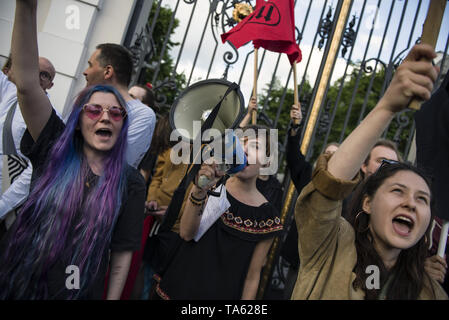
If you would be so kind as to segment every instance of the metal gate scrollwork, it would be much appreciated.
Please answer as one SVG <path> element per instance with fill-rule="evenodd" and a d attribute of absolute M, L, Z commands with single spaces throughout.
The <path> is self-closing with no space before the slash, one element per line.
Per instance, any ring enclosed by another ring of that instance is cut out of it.
<path fill-rule="evenodd" d="M 336 60 L 325 91 L 307 155 L 308 161 L 313 162 L 326 144 L 333 141 L 341 143 L 373 107 L 373 101 L 377 101 L 384 93 L 402 59 L 419 38 L 424 17 L 430 0 L 402 1 L 361 0 L 352 2 L 341 33 L 341 40 L 336 55 Z M 193 74 L 205 79 L 217 74 L 243 87 L 253 73 L 251 64 L 254 51 L 252 45 L 248 44 L 237 50 L 230 43 L 222 44 L 220 35 L 230 30 L 255 7 L 256 0 L 153 0 L 154 11 L 145 28 L 130 47 L 134 56 L 135 82 L 143 82 L 146 76 L 150 75 L 155 93 L 168 88 L 177 94 L 196 79 Z M 320 61 L 316 57 L 325 56 L 332 38 L 332 31 L 338 20 L 335 16 L 343 0 L 329 1 L 295 0 L 296 40 L 303 52 L 303 60 L 299 65 L 298 91 L 305 122 L 311 112 L 311 95 L 318 89 L 314 79 L 319 78 Z M 284 186 L 289 186 L 289 173 L 285 165 L 285 148 L 287 140 L 286 128 L 289 123 L 289 112 L 293 99 L 292 91 L 293 77 L 291 68 L 286 68 L 281 54 L 268 53 L 261 47 L 258 67 L 259 81 L 265 80 L 257 86 L 264 88 L 258 91 L 259 110 L 258 121 L 286 133 L 279 137 L 279 149 L 280 171 L 277 177 Z M 183 28 L 176 29 L 179 43 L 171 54 L 174 62 L 171 75 L 162 76 L 159 71 L 162 55 L 167 49 L 167 39 L 158 48 L 153 39 L 153 32 L 160 13 L 163 8 L 170 8 L 172 14 L 168 24 L 167 38 L 171 33 L 175 19 L 183 21 Z M 289 265 L 281 256 L 279 251 L 274 253 L 275 260 L 267 279 L 263 279 L 260 299 L 285 299 L 286 293 Z M 415 128 L 411 111 L 403 111 L 397 115 L 383 136 L 396 142 L 405 159 L 409 157 Z M 448 33 L 447 27 L 436 46 L 442 56 L 441 63 L 447 63 Z M 184 87 L 178 87 L 174 81 L 177 74 L 184 74 L 186 81 Z M 291 226 L 293 209 L 290 209 L 285 221 L 287 231 Z M 157 94 L 158 100 L 169 106 L 172 102 L 162 94 Z M 186 61 L 187 67 L 181 70 L 180 61 Z M 285 236 L 280 239 L 280 248 L 285 240 Z M 195 41 L 191 40 L 192 33 L 196 33 Z M 187 47 L 191 55 L 186 55 Z"/>

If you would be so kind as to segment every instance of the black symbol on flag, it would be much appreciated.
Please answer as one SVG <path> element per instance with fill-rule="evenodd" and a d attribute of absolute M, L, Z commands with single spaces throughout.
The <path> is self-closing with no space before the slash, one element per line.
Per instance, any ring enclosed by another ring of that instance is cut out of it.
<path fill-rule="evenodd" d="M 276 26 L 280 23 L 281 19 L 280 11 L 279 10 L 275 4 L 270 2 L 266 2 L 266 4 L 260 7 L 262 8 L 256 10 L 253 15 L 251 15 L 248 21 L 248 23 L 253 23 L 262 24 L 270 26 Z"/>

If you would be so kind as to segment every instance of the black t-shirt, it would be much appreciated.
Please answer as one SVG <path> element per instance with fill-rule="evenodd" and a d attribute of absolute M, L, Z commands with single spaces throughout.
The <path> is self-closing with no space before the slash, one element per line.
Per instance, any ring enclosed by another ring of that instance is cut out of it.
<path fill-rule="evenodd" d="M 145 189 L 145 183 L 143 178 L 137 170 L 126 164 L 126 189 L 122 199 L 122 203 L 117 220 L 112 233 L 112 237 L 103 254 L 99 270 L 88 291 L 80 295 L 84 299 L 102 299 L 105 283 L 105 277 L 109 263 L 109 250 L 114 251 L 135 251 L 140 250 L 144 215 Z M 40 135 L 35 143 L 27 129 L 21 141 L 21 152 L 29 158 L 33 166 L 32 185 L 43 172 L 50 150 L 65 128 L 65 125 L 53 110 L 50 118 Z M 61 299 L 65 299 L 69 293 L 65 286 L 66 280 L 69 275 L 65 273 L 67 265 L 66 258 L 60 257 L 55 265 L 50 268 L 47 284 L 48 284 L 49 298 Z M 89 183 L 84 191 L 85 196 L 98 180 L 99 177 L 89 171 L 88 181 Z"/>

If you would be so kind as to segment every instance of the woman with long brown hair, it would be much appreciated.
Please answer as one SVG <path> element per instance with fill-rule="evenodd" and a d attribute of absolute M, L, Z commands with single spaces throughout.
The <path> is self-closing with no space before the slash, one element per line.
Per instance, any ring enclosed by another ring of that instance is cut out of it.
<path fill-rule="evenodd" d="M 421 61 L 421 58 L 433 59 L 436 55 L 430 46 L 422 44 L 414 47 L 396 72 L 389 87 L 376 106 L 364 120 L 348 137 L 333 155 L 322 155 L 318 160 L 311 182 L 303 190 L 296 204 L 295 215 L 299 237 L 300 268 L 292 299 L 447 299 L 447 295 L 436 281 L 431 279 L 424 270 L 426 232 L 431 220 L 431 208 L 432 196 L 427 178 L 414 167 L 396 163 L 386 163 L 362 185 L 353 207 L 351 224 L 341 217 L 342 203 L 358 182 L 358 171 L 374 144 L 396 114 L 406 108 L 414 96 L 426 100 L 430 98 L 437 71 L 431 64 Z"/>

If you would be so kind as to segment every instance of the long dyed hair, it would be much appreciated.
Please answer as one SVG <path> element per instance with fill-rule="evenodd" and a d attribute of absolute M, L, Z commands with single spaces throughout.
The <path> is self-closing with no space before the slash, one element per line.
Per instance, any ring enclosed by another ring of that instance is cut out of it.
<path fill-rule="evenodd" d="M 84 89 L 76 99 L 65 129 L 52 148 L 42 174 L 36 181 L 27 201 L 25 202 L 7 239 L 7 248 L 0 256 L 0 299 L 50 299 L 47 283 L 48 271 L 57 263 L 66 262 L 79 268 L 80 286 L 79 290 L 71 290 L 69 298 L 83 298 L 97 274 L 104 253 L 110 241 L 126 187 L 125 178 L 128 122 L 126 117 L 117 141 L 111 150 L 107 152 L 104 162 L 104 169 L 96 184 L 89 187 L 91 172 L 83 152 L 83 136 L 78 128 L 83 105 L 87 103 L 95 92 L 113 93 L 121 105 L 126 108 L 126 104 L 119 92 L 111 86 L 95 86 Z M 66 289 L 63 282 L 61 292 Z M 69 276 L 62 274 L 61 279 Z"/>

